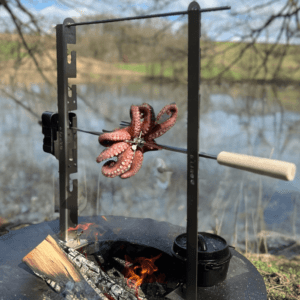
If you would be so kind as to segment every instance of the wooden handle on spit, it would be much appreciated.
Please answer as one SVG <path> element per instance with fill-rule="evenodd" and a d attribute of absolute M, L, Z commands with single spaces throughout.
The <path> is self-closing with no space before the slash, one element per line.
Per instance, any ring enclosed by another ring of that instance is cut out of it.
<path fill-rule="evenodd" d="M 295 178 L 296 168 L 295 164 L 287 162 L 271 159 L 257 157 L 227 152 L 223 151 L 218 154 L 217 159 L 219 164 L 247 171 L 280 179 L 282 180 L 291 181 Z"/>

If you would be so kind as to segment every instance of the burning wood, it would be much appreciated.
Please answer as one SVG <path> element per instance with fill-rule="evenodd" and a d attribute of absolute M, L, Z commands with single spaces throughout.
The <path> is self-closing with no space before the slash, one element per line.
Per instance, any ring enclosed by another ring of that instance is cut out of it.
<path fill-rule="evenodd" d="M 85 224 L 79 224 L 74 228 L 69 228 L 68 231 L 73 231 L 77 230 L 76 237 L 77 245 L 81 245 L 81 243 L 80 236 L 83 234 L 87 237 L 91 236 L 92 231 L 93 233 L 96 241 L 97 243 L 98 235 L 102 236 L 105 232 L 105 231 L 101 233 L 97 232 L 94 231 L 93 228 L 100 228 L 100 226 L 94 223 L 87 223 Z M 74 245 L 74 241 L 72 240 L 70 241 L 72 242 L 66 245 L 69 246 L 73 248 L 79 248 Z M 78 229 L 82 229 L 82 231 L 78 231 Z M 106 218 L 105 219 L 107 222 Z"/>
<path fill-rule="evenodd" d="M 69 259 L 78 267 L 82 275 L 90 286 L 99 294 L 105 295 L 109 299 L 118 299 L 123 300 L 127 299 L 136 300 L 135 296 L 129 293 L 124 289 L 113 281 L 102 269 L 93 262 L 90 261 L 77 251 L 64 245 L 62 241 L 60 243 L 62 247 L 67 254 Z"/>
<path fill-rule="evenodd" d="M 167 290 L 164 274 L 157 275 L 158 268 L 155 263 L 162 255 L 162 253 L 151 255 L 151 258 L 147 255 L 132 259 L 128 256 L 135 247 L 127 248 L 122 244 L 120 249 L 125 252 L 122 257 L 119 269 L 113 269 L 109 267 L 116 257 L 111 257 L 111 245 L 108 244 L 109 249 L 97 239 L 102 235 L 98 229 L 102 227 L 92 223 L 78 224 L 75 228 L 69 228 L 69 231 L 77 231 L 77 238 L 83 235 L 86 237 L 90 236 L 95 238 L 95 244 L 89 239 L 80 239 L 80 244 L 74 239 L 67 242 L 59 240 L 57 241 L 49 235 L 44 241 L 24 257 L 23 261 L 56 292 L 65 297 L 68 295 L 75 296 L 77 290 L 83 290 L 83 295 L 87 294 L 82 287 L 86 284 L 87 290 L 89 289 L 97 294 L 97 299 L 106 300 L 123 300 L 127 299 L 132 300 L 161 299 Z M 74 285 L 78 284 L 77 283 L 82 285 L 78 287 Z M 93 230 L 97 226 L 97 231 Z M 89 299 L 95 298 L 86 297 Z M 106 257 L 107 254 L 110 258 Z"/>
<path fill-rule="evenodd" d="M 101 300 L 116 300 L 114 299 L 123 300 L 127 299 L 136 300 L 136 297 L 132 294 L 124 289 L 110 278 L 100 267 L 93 262 L 89 261 L 85 256 L 74 249 L 68 246 L 63 242 L 59 240 L 58 244 L 49 234 L 46 239 L 23 258 L 23 261 L 33 270 L 35 274 L 43 279 L 53 289 L 64 296 L 67 294 L 72 295 L 72 291 L 74 288 L 74 283 L 80 283 L 85 280 L 88 285 L 97 293 Z"/>
<path fill-rule="evenodd" d="M 138 291 L 140 286 L 144 283 L 152 283 L 156 282 L 159 283 L 166 284 L 165 279 L 165 275 L 161 274 L 157 276 L 154 273 L 158 271 L 158 267 L 153 263 L 162 256 L 162 253 L 155 257 L 149 258 L 143 257 L 139 257 L 133 260 L 127 255 L 125 255 L 125 267 L 122 273 L 127 280 L 127 284 L 129 288 L 135 288 L 135 294 L 138 299 L 142 299 L 138 295 Z"/>

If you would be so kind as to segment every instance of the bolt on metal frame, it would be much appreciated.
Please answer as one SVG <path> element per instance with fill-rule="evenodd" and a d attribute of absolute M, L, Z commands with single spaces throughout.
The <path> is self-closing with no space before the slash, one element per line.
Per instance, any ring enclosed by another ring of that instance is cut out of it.
<path fill-rule="evenodd" d="M 188 112 L 187 117 L 188 121 L 187 132 L 187 270 L 187 288 L 186 299 L 193 300 L 197 299 L 198 242 L 198 203 L 199 189 L 198 185 L 199 143 L 200 77 L 200 71 L 201 51 L 200 47 L 201 27 L 201 13 L 215 11 L 231 9 L 229 6 L 201 9 L 198 2 L 194 1 L 189 4 L 187 11 L 174 12 L 168 13 L 133 17 L 87 22 L 75 23 L 73 19 L 67 17 L 63 23 L 56 26 L 57 60 L 58 112 L 57 128 L 58 138 L 54 142 L 54 148 L 48 151 L 56 156 L 59 160 L 59 183 L 60 205 L 59 209 L 60 217 L 60 238 L 64 241 L 69 241 L 68 228 L 78 226 L 78 183 L 77 179 L 70 181 L 70 174 L 77 173 L 77 132 L 69 128 L 73 127 L 77 127 L 77 121 L 76 114 L 71 112 L 77 109 L 77 102 L 76 85 L 72 85 L 71 89 L 71 96 L 68 95 L 68 78 L 76 78 L 76 51 L 71 51 L 71 63 L 67 63 L 67 44 L 76 44 L 76 26 L 115 22 L 131 20 L 171 16 L 188 14 Z M 69 189 L 72 182 L 73 190 Z M 48 115 L 49 120 L 54 115 Z"/>

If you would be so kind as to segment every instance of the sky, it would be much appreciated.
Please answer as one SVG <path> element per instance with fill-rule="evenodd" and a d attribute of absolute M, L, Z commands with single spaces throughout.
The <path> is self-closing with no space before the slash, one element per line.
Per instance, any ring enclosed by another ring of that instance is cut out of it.
<path fill-rule="evenodd" d="M 76 0 L 81 3 L 75 7 L 71 8 L 61 2 L 74 3 L 72 0 L 50 0 L 20 0 L 23 5 L 34 15 L 40 17 L 44 17 L 42 28 L 49 33 L 55 33 L 54 26 L 59 23 L 62 23 L 65 18 L 70 17 L 76 21 L 76 18 L 81 17 L 89 21 L 95 20 L 92 15 L 102 13 L 113 14 L 119 17 L 133 16 L 132 7 L 148 9 L 153 1 L 149 0 L 133 0 L 131 5 L 125 5 L 126 1 L 122 0 Z M 201 13 L 202 27 L 214 41 L 238 41 L 240 33 L 243 33 L 243 28 L 236 26 L 232 26 L 236 21 L 243 25 L 249 21 L 248 28 L 257 26 L 263 24 L 270 13 L 275 12 L 279 12 L 286 2 L 286 0 L 273 0 L 272 5 L 251 15 L 247 14 L 237 17 L 230 16 L 230 10 L 204 13 Z M 244 10 L 254 5 L 258 5 L 270 1 L 266 0 L 197 0 L 202 8 L 224 6 L 231 5 L 231 12 L 240 11 Z M 164 8 L 160 11 L 156 11 L 153 13 L 161 13 L 175 11 L 182 11 L 186 10 L 191 0 L 173 0 L 169 6 Z M 279 32 L 281 22 L 275 22 L 267 33 L 269 42 L 274 42 Z M 174 31 L 178 29 L 183 21 L 187 22 L 187 16 L 182 17 L 176 16 L 164 18 L 174 23 L 172 27 Z M 12 21 L 5 10 L 0 5 L 0 20 L 5 21 L 8 25 Z M 18 11 L 17 16 L 24 21 L 29 21 L 25 15 Z M 263 34 L 258 42 L 266 42 L 267 35 Z M 224 30 L 228 24 L 232 24 L 229 30 Z M 3 31 L 4 26 L 0 26 L 0 31 Z M 285 43 L 284 38 L 279 41 Z M 300 41 L 298 38 L 297 45 Z M 14 26 L 9 27 L 14 29 Z"/>

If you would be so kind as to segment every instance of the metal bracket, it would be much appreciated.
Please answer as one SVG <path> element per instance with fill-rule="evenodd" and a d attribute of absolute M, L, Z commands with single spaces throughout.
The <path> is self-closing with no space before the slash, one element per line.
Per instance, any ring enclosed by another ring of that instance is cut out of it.
<path fill-rule="evenodd" d="M 45 111 L 42 115 L 42 132 L 45 136 L 43 140 L 43 151 L 51 154 L 55 156 L 59 161 L 59 142 L 57 137 L 58 135 L 58 129 L 59 123 L 58 121 L 59 117 L 58 113 L 48 112 L 50 111 Z M 68 148 L 70 152 L 69 155 L 69 160 L 77 164 L 77 138 L 76 133 L 74 133 L 68 128 Z M 68 113 L 70 127 L 76 126 L 73 124 L 77 124 L 77 118 L 75 113 L 71 112 L 72 113 Z M 73 165 L 71 163 L 69 169 L 70 173 L 77 173 L 77 168 Z M 59 204 L 54 202 L 54 211 L 59 213 Z"/>
<path fill-rule="evenodd" d="M 60 238 L 64 241 L 69 241 L 68 228 L 77 226 L 78 222 L 78 179 L 70 180 L 70 174 L 77 173 L 77 133 L 70 129 L 71 126 L 77 127 L 77 119 L 75 113 L 68 113 L 77 109 L 77 102 L 76 85 L 72 85 L 71 89 L 71 96 L 68 95 L 68 78 L 76 78 L 76 55 L 75 51 L 71 51 L 71 64 L 67 60 L 67 44 L 76 44 L 76 28 L 66 26 L 74 23 L 74 19 L 66 18 L 63 23 L 56 26 L 57 63 L 57 79 L 58 101 L 58 137 L 59 159 L 59 173 L 60 207 Z"/>

